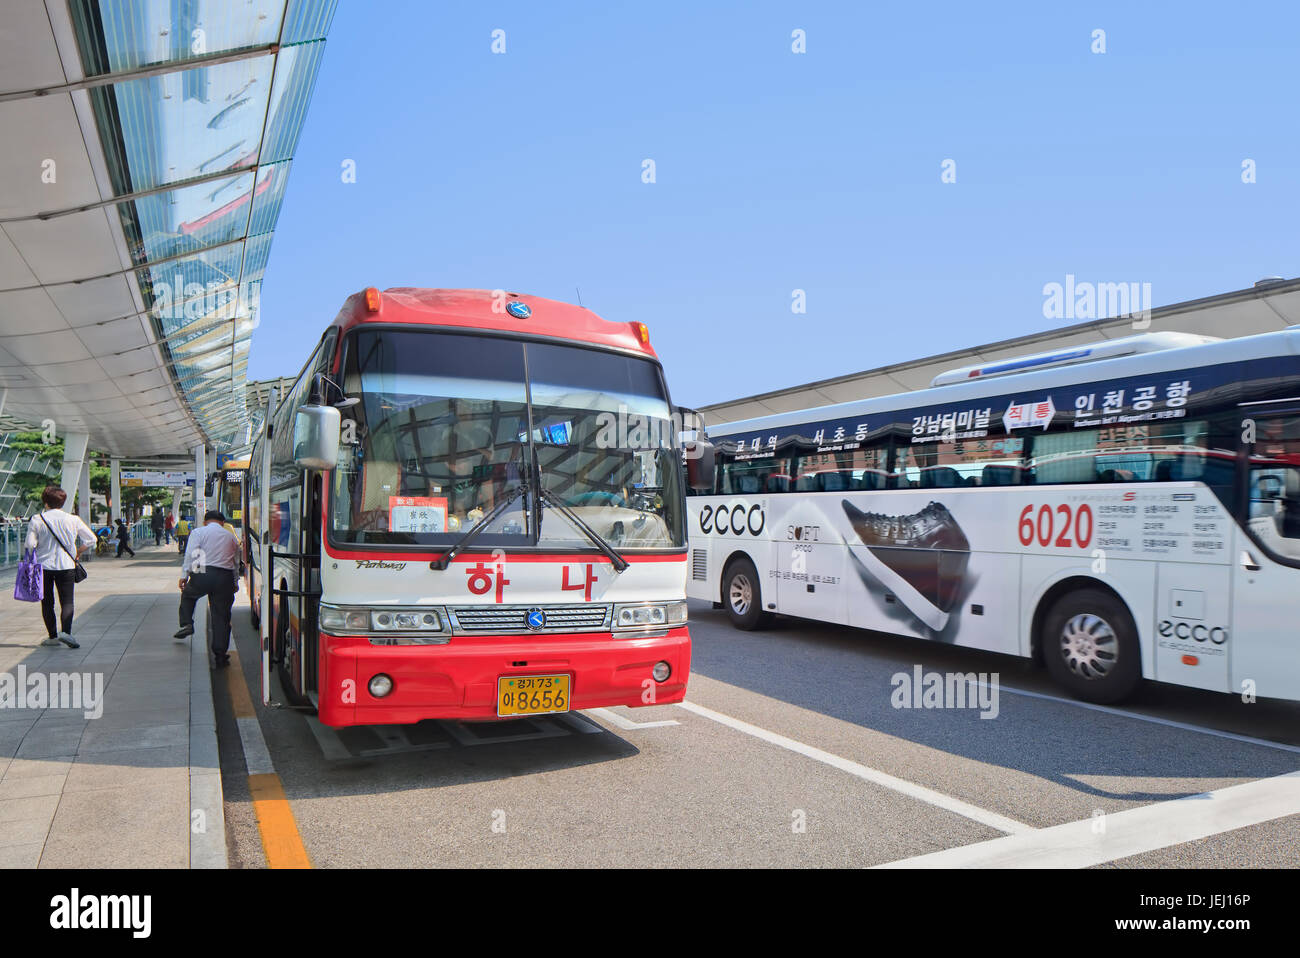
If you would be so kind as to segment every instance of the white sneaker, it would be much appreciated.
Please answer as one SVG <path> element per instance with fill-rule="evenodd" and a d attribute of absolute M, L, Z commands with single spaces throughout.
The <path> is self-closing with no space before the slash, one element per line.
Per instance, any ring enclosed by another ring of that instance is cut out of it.
<path fill-rule="evenodd" d="M 59 637 L 59 641 L 66 645 L 70 648 L 75 649 L 80 648 L 80 643 L 76 641 L 70 633 L 64 632 Z"/>
<path fill-rule="evenodd" d="M 60 640 L 56 637 L 48 638 L 41 642 L 41 645 L 45 647 L 56 647 L 60 645 Z"/>

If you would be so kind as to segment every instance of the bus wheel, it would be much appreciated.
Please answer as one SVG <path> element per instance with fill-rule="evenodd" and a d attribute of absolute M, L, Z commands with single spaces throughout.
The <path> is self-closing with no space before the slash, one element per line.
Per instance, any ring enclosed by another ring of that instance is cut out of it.
<path fill-rule="evenodd" d="M 736 628 L 746 631 L 755 630 L 771 618 L 762 608 L 760 583 L 755 567 L 749 559 L 741 557 L 729 565 L 724 575 L 723 588 L 723 605 L 732 623 Z"/>
<path fill-rule="evenodd" d="M 1108 591 L 1086 588 L 1071 592 L 1059 599 L 1044 619 L 1040 640 L 1045 663 L 1054 680 L 1077 697 L 1095 703 L 1118 702 L 1132 693 L 1141 680 L 1140 651 L 1135 627 L 1126 606 Z"/>

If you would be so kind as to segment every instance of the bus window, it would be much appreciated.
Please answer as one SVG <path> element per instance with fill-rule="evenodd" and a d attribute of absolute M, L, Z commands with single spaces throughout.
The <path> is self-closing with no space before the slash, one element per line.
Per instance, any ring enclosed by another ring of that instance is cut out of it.
<path fill-rule="evenodd" d="M 1250 462 L 1248 527 L 1255 538 L 1276 554 L 1292 559 L 1300 559 L 1300 415 L 1257 421 L 1257 442 Z"/>
<path fill-rule="evenodd" d="M 918 444 L 900 442 L 896 451 L 895 478 L 899 488 L 949 488 L 988 485 L 1020 485 L 1023 481 L 1024 437 L 989 438 Z"/>
<path fill-rule="evenodd" d="M 719 490 L 720 494 L 740 494 L 755 495 L 790 491 L 790 458 L 786 456 L 772 456 L 754 460 L 743 461 L 723 460 L 720 464 L 719 473 L 720 477 Z"/>
<path fill-rule="evenodd" d="M 1160 421 L 1034 436 L 1030 466 L 1034 482 L 1038 484 L 1092 482 L 1113 483 L 1182 481 L 1197 480 L 1209 484 L 1224 501 L 1228 501 L 1235 468 L 1230 433 L 1206 420 L 1171 419 Z"/>
<path fill-rule="evenodd" d="M 850 491 L 886 488 L 888 475 L 886 471 L 888 447 L 885 443 L 869 448 L 846 451 L 805 455 L 797 457 L 795 471 L 795 491 Z"/>

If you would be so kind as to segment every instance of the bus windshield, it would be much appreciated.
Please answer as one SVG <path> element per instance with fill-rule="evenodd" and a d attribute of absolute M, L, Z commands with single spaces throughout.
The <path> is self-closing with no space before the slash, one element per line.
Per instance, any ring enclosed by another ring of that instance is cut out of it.
<path fill-rule="evenodd" d="M 659 367 L 647 360 L 582 347 L 432 331 L 361 328 L 348 341 L 342 387 L 361 402 L 345 409 L 338 466 L 333 472 L 330 529 L 334 540 L 352 544 L 450 546 L 525 482 L 531 494 L 514 499 L 474 540 L 474 547 L 534 547 L 554 550 L 593 549 L 591 542 L 559 510 L 537 508 L 537 484 L 561 500 L 610 545 L 620 550 L 681 548 L 684 544 L 680 455 Z"/>

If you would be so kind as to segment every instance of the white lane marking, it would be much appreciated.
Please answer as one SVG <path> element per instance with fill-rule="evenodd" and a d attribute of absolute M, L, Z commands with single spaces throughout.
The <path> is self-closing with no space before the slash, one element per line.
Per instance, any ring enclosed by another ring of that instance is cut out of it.
<path fill-rule="evenodd" d="M 998 690 L 1017 695 L 1049 701 L 1164 726 L 1226 739 L 1246 744 L 1300 754 L 1300 746 L 1296 746 L 1166 719 L 1107 706 L 1000 685 Z M 976 682 L 977 686 L 988 687 L 986 683 Z"/>
<path fill-rule="evenodd" d="M 624 730 L 635 730 L 677 725 L 681 724 L 676 720 L 666 720 L 638 723 L 630 720 L 606 708 L 594 708 L 585 710 L 592 715 L 605 720 Z"/>
<path fill-rule="evenodd" d="M 253 717 L 238 717 L 236 720 L 241 740 L 248 775 L 276 773 L 257 718 Z M 241 675 L 237 680 L 244 681 Z"/>
<path fill-rule="evenodd" d="M 1102 820 L 1088 819 L 969 845 L 877 866 L 881 868 L 1082 868 L 1204 838 L 1224 832 L 1300 813 L 1300 771 L 1106 815 Z M 1098 835 L 1098 820 L 1105 829 Z"/>
<path fill-rule="evenodd" d="M 338 760 L 352 758 L 351 753 L 338 735 L 333 729 L 323 725 L 316 716 L 307 715 L 306 718 L 308 725 L 321 748 L 323 757 L 329 760 Z"/>
<path fill-rule="evenodd" d="M 909 782 L 849 760 L 690 702 L 681 702 L 678 706 L 701 716 L 830 766 L 862 779 L 954 813 L 1007 834 L 1015 835 L 1036 831 L 1033 827 L 914 783 Z"/>

